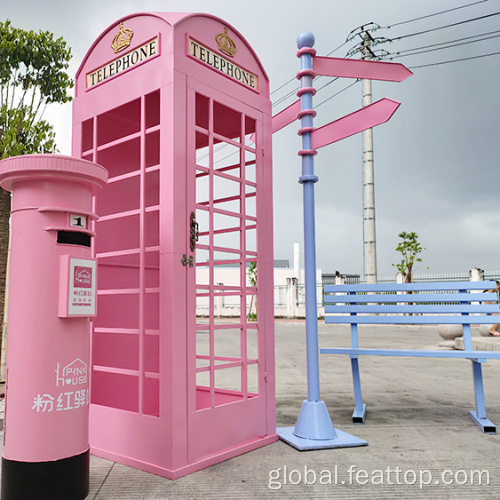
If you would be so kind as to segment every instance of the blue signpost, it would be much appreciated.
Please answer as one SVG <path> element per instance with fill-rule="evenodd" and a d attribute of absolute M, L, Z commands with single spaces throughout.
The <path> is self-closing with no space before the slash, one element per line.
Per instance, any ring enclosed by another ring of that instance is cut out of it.
<path fill-rule="evenodd" d="M 326 405 L 320 398 L 319 375 L 319 360 L 316 277 L 315 211 L 314 198 L 314 185 L 319 179 L 314 173 L 314 157 L 316 153 L 312 147 L 313 119 L 316 113 L 312 108 L 312 98 L 315 93 L 312 83 L 315 74 L 313 70 L 314 36 L 308 32 L 302 32 L 297 39 L 301 68 L 299 74 L 301 87 L 298 92 L 301 102 L 301 110 L 298 116 L 301 120 L 301 128 L 299 132 L 302 138 L 302 149 L 299 153 L 302 157 L 302 174 L 299 180 L 303 188 L 305 275 L 307 372 L 308 386 L 308 399 L 303 402 L 296 426 L 276 429 L 281 439 L 299 450 L 306 450 L 367 445 L 367 442 L 356 437 L 334 428 Z"/>

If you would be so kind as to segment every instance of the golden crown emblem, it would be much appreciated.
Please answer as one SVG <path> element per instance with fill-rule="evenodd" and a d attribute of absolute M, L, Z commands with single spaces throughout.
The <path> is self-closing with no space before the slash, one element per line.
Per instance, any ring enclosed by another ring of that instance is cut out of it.
<path fill-rule="evenodd" d="M 215 38 L 218 45 L 220 51 L 229 56 L 233 58 L 237 50 L 236 46 L 233 40 L 229 37 L 228 33 L 228 29 L 226 26 L 223 33 L 218 33 Z"/>
<path fill-rule="evenodd" d="M 122 22 L 120 22 L 120 29 L 113 39 L 111 45 L 115 53 L 117 53 L 123 50 L 129 46 L 131 42 L 133 35 L 133 31 L 127 28 L 124 28 Z"/>

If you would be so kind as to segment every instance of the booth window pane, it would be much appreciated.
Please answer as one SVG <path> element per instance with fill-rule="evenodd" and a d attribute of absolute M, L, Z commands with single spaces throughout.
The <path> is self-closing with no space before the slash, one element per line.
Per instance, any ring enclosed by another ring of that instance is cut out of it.
<path fill-rule="evenodd" d="M 141 121 L 141 103 L 140 98 L 113 109 L 97 117 L 98 123 L 97 127 L 98 141 L 99 146 L 140 131 Z"/>
<path fill-rule="evenodd" d="M 145 377 L 143 381 L 143 414 L 159 417 L 159 388 L 160 386 L 158 378 L 153 378 Z"/>
<path fill-rule="evenodd" d="M 139 170 L 140 166 L 140 138 L 136 138 L 99 151 L 97 157 L 97 163 L 108 169 L 110 179 L 125 174 Z"/>
<path fill-rule="evenodd" d="M 228 329 L 224 328 L 225 329 L 215 329 L 214 334 L 214 354 L 216 358 L 226 358 L 219 360 L 219 363 L 241 360 L 241 351 L 242 347 L 241 342 L 241 328 Z M 216 300 L 220 298 L 220 296 L 216 296 Z"/>
<path fill-rule="evenodd" d="M 146 134 L 146 168 L 151 166 L 158 165 L 160 161 L 160 133 L 157 129 L 157 131 Z"/>
<path fill-rule="evenodd" d="M 144 336 L 144 369 L 146 372 L 155 373 L 159 374 L 159 340 L 160 338 L 158 334 L 149 334 Z"/>
<path fill-rule="evenodd" d="M 95 404 L 136 412 L 138 411 L 138 400 L 139 380 L 137 376 L 125 374 L 102 371 L 95 368 L 92 372 L 92 383 L 91 402 Z"/>
<path fill-rule="evenodd" d="M 209 129 L 209 98 L 197 93 L 196 96 L 196 116 L 195 121 L 196 125 L 203 128 L 207 130 Z"/>
<path fill-rule="evenodd" d="M 210 166 L 209 163 L 210 156 L 209 139 L 207 135 L 196 131 L 196 164 L 202 167 L 208 168 Z"/>
<path fill-rule="evenodd" d="M 236 400 L 235 398 L 240 399 L 242 396 L 242 370 L 240 366 L 236 367 L 217 369 L 215 371 L 215 387 L 223 390 L 217 392 L 216 397 L 215 406 Z"/>
<path fill-rule="evenodd" d="M 259 382 L 258 377 L 259 373 L 259 366 L 256 362 L 255 364 L 249 364 L 247 367 L 247 392 L 249 397 L 259 395 Z"/>
<path fill-rule="evenodd" d="M 146 288 L 157 288 L 160 286 L 159 255 L 159 251 L 155 250 L 156 251 L 146 251 L 145 256 L 145 268 L 144 272 L 145 276 L 145 284 Z"/>
<path fill-rule="evenodd" d="M 97 254 L 105 252 L 109 252 L 123 250 L 138 249 L 140 244 L 140 218 L 138 214 L 132 216 L 100 221 L 96 225 L 98 237 L 96 239 L 95 246 Z"/>
<path fill-rule="evenodd" d="M 146 128 L 150 128 L 156 126 L 160 124 L 160 92 L 158 91 L 153 92 L 153 93 L 146 95 Z"/>
<path fill-rule="evenodd" d="M 98 295 L 98 306 L 99 314 L 94 321 L 94 327 L 99 328 L 113 328 L 138 329 L 139 325 L 139 294 L 119 294 L 113 295 Z"/>
<path fill-rule="evenodd" d="M 145 176 L 145 207 L 158 206 L 159 204 L 159 192 L 160 174 L 160 170 L 152 170 L 154 171 L 147 172 Z"/>
<path fill-rule="evenodd" d="M 213 106 L 214 112 L 214 125 L 213 129 L 215 133 L 233 140 L 239 141 L 241 137 L 241 113 L 222 104 L 214 101 Z"/>
<path fill-rule="evenodd" d="M 256 120 L 248 116 L 245 116 L 245 134 L 249 134 L 257 132 L 256 131 Z"/>
<path fill-rule="evenodd" d="M 96 198 L 96 210 L 100 217 L 116 213 L 139 209 L 140 181 L 139 175 L 116 182 L 110 182 L 106 188 L 106 196 L 101 196 Z"/>
<path fill-rule="evenodd" d="M 92 118 L 87 120 L 82 123 L 82 153 L 93 149 L 93 132 L 94 126 L 93 128 L 94 119 Z"/>
<path fill-rule="evenodd" d="M 103 333 L 101 332 L 95 332 L 93 337 L 92 348 L 92 353 L 93 365 L 108 367 L 121 368 L 137 370 L 139 368 L 138 345 L 138 336 L 134 334 L 125 334 L 110 332 Z"/>

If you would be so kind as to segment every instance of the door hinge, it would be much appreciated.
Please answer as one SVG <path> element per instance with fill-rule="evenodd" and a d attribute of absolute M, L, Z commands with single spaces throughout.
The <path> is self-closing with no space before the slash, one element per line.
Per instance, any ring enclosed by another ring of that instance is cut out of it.
<path fill-rule="evenodd" d="M 184 267 L 188 265 L 191 269 L 194 265 L 194 258 L 192 255 L 188 258 L 186 254 L 183 254 L 183 258 L 182 256 L 181 262 Z"/>

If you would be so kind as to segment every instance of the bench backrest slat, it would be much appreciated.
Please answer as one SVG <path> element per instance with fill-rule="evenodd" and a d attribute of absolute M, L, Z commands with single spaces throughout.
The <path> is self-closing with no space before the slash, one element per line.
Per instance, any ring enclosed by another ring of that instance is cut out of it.
<path fill-rule="evenodd" d="M 409 291 L 442 291 L 465 290 L 483 290 L 496 289 L 496 281 L 487 281 L 471 282 L 465 281 L 463 282 L 436 282 L 414 283 L 404 283 L 400 284 L 396 283 L 368 284 L 338 285 L 325 285 L 324 288 L 325 293 L 336 293 L 340 292 L 344 293 L 355 292 L 386 292 Z"/>
<path fill-rule="evenodd" d="M 325 305 L 325 313 L 352 313 L 361 314 L 365 313 L 370 314 L 455 314 L 467 313 L 472 314 L 481 314 L 496 313 L 500 312 L 497 304 L 486 304 L 476 305 L 472 304 L 462 305 L 457 304 L 435 305 L 400 305 L 396 304 L 380 305 L 357 305 L 352 304 L 348 305 Z"/>
<path fill-rule="evenodd" d="M 324 304 L 343 303 L 429 303 L 478 302 L 497 302 L 497 297 L 496 293 L 437 293 L 433 294 L 427 293 L 411 294 L 401 293 L 386 294 L 338 295 L 325 295 L 324 300 Z"/>
<path fill-rule="evenodd" d="M 443 282 L 400 284 L 352 285 L 337 285 L 325 286 L 325 323 L 371 324 L 470 324 L 491 324 L 496 321 L 500 322 L 500 317 L 492 316 L 500 313 L 497 293 L 493 291 L 496 287 L 496 282 Z"/>
<path fill-rule="evenodd" d="M 435 324 L 458 324 L 462 325 L 479 324 L 491 324 L 500 319 L 494 316 L 479 316 L 457 315 L 453 316 L 449 315 L 427 315 L 423 316 L 393 315 L 365 316 L 355 315 L 325 316 L 325 324 L 349 324 L 353 325 L 360 324 L 398 324 L 402 325 Z"/>

